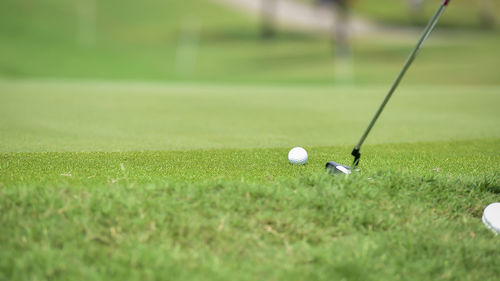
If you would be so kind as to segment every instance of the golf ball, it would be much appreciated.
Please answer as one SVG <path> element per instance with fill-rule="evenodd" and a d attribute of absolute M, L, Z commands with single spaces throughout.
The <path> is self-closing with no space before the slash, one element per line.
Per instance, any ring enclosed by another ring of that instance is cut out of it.
<path fill-rule="evenodd" d="M 308 155 L 306 150 L 304 148 L 300 147 L 293 147 L 288 154 L 288 159 L 291 164 L 297 164 L 302 165 L 306 163 L 308 159 Z"/>
<path fill-rule="evenodd" d="M 493 203 L 487 206 L 484 210 L 482 220 L 484 224 L 494 232 L 499 235 L 500 231 L 500 203 L 496 202 L 498 203 Z"/>

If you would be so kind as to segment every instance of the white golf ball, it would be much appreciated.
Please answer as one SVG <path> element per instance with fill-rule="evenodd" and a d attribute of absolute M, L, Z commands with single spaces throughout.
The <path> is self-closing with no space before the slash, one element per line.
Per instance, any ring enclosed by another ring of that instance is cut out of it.
<path fill-rule="evenodd" d="M 308 159 L 308 155 L 306 150 L 304 148 L 300 147 L 293 147 L 288 154 L 288 158 L 290 163 L 293 164 L 297 164 L 301 165 L 306 163 Z"/>
<path fill-rule="evenodd" d="M 493 203 L 487 206 L 484 210 L 482 220 L 485 225 L 492 230 L 497 234 L 499 234 L 500 232 L 500 203 L 496 202 L 498 203 Z"/>

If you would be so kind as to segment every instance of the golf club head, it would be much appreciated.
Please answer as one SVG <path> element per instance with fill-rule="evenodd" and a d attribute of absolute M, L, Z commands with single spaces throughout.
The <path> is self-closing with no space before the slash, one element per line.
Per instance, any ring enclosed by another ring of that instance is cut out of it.
<path fill-rule="evenodd" d="M 326 163 L 326 169 L 329 173 L 336 174 L 351 174 L 352 172 L 351 168 L 347 166 L 342 165 L 332 161 L 330 161 Z"/>

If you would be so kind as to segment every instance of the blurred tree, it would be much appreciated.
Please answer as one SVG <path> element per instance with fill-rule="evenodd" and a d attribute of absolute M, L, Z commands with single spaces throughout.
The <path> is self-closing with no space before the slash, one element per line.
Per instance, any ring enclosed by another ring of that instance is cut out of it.
<path fill-rule="evenodd" d="M 275 27 L 276 23 L 277 0 L 261 0 L 261 36 L 264 38 L 271 38 L 275 36 L 276 32 L 276 28 Z"/>
<path fill-rule="evenodd" d="M 496 23 L 496 19 L 494 13 L 493 5 L 491 0 L 480 0 L 480 11 L 479 9 L 480 22 L 481 26 L 488 28 L 490 28 L 494 27 Z"/>

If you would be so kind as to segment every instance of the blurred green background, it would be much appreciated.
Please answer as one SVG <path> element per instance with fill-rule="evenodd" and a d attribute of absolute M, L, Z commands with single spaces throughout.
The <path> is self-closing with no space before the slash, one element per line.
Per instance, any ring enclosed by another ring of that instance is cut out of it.
<path fill-rule="evenodd" d="M 271 83 L 335 83 L 335 58 L 332 54 L 332 41 L 328 32 L 300 30 L 284 24 L 277 23 L 275 39 L 263 39 L 260 35 L 261 19 L 258 13 L 251 13 L 227 4 L 239 0 L 199 0 L 181 1 L 167 0 L 123 1 L 65 0 L 3 0 L 0 5 L 0 78 L 19 78 L 87 79 L 224 82 Z M 447 10 L 433 35 L 405 81 L 409 83 L 472 84 L 498 84 L 498 75 L 496 69 L 500 62 L 497 52 L 500 44 L 500 33 L 495 17 L 500 11 L 499 1 L 489 1 L 492 20 L 485 22 L 481 7 L 483 1 L 454 0 Z M 352 1 L 352 14 L 379 27 L 377 31 L 352 36 L 352 84 L 390 83 L 418 37 L 421 29 L 440 2 L 436 0 L 423 1 L 423 7 L 416 14 L 410 11 L 408 1 L 398 0 L 368 0 Z M 296 0 L 314 6 L 315 1 Z"/>
<path fill-rule="evenodd" d="M 311 9 L 313 19 L 328 11 L 327 19 L 339 14 L 330 6 L 311 0 L 192 0 L 188 1 L 160 0 L 131 1 L 59 0 L 3 0 L 0 6 L 0 151 L 94 151 L 277 147 L 343 145 L 352 143 L 363 129 L 420 35 L 423 26 L 441 2 L 437 0 L 388 1 L 360 0 L 350 2 L 350 19 L 354 30 L 344 46 L 337 39 L 335 25 L 324 28 L 309 28 L 298 20 Z M 500 31 L 496 17 L 500 9 L 498 1 L 480 0 L 476 1 L 454 0 L 449 6 L 401 85 L 370 140 L 375 143 L 418 141 L 436 141 L 496 137 L 500 135 L 497 125 L 500 117 L 497 113 L 498 103 Z M 273 30 L 274 37 L 265 34 L 262 30 Z M 349 55 L 340 55 L 342 45 Z M 411 5 L 412 1 L 421 3 L 416 9 Z"/>

